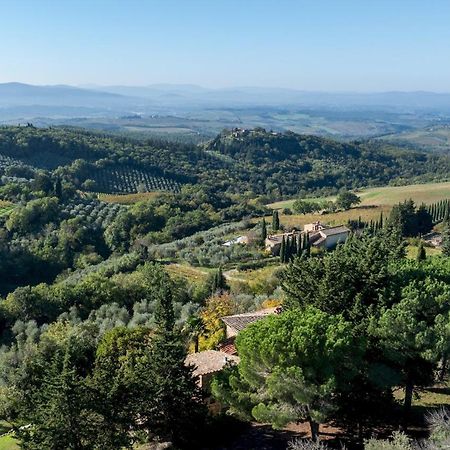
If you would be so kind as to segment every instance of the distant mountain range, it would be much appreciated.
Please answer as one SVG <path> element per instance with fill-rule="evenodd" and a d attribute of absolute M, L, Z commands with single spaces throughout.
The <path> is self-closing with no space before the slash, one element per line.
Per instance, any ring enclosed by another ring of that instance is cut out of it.
<path fill-rule="evenodd" d="M 213 108 L 244 108 L 265 106 L 272 107 L 291 107 L 349 109 L 383 109 L 407 112 L 421 110 L 450 111 L 450 93 L 414 92 L 349 93 L 311 92 L 278 88 L 239 87 L 233 88 L 209 89 L 193 85 L 174 85 L 158 84 L 146 86 L 98 86 L 92 85 L 80 87 L 60 85 L 39 86 L 13 82 L 0 84 L 0 109 L 19 108 L 24 111 L 30 107 L 35 115 L 37 106 L 47 107 L 42 110 L 45 115 L 49 113 L 48 107 L 78 108 L 90 108 L 94 114 L 101 112 L 123 112 L 162 113 Z"/>

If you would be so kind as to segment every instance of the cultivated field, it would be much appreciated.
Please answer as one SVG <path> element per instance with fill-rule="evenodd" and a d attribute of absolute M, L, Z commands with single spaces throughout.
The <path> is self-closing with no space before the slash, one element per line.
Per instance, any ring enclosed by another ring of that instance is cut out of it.
<path fill-rule="evenodd" d="M 159 196 L 162 192 L 153 191 L 155 192 L 134 193 L 130 194 L 107 194 L 99 193 L 98 196 L 99 200 L 109 203 L 117 203 L 125 205 L 130 205 L 142 201 L 146 201 L 153 200 Z"/>
<path fill-rule="evenodd" d="M 405 200 L 412 198 L 418 205 L 422 203 L 430 204 L 440 200 L 450 198 L 450 182 L 444 182 L 442 183 L 434 183 L 413 185 L 394 187 L 384 187 L 364 189 L 356 193 L 361 197 L 361 203 L 358 207 L 345 211 L 323 215 L 317 214 L 300 214 L 288 215 L 280 214 L 280 220 L 282 224 L 289 227 L 296 226 L 300 226 L 314 221 L 321 220 L 332 225 L 337 224 L 343 224 L 350 220 L 357 220 L 360 216 L 363 221 L 377 220 L 382 212 L 385 217 L 388 215 L 393 205 Z M 293 200 L 287 200 L 266 205 L 270 208 L 275 209 L 292 208 Z M 319 201 L 326 200 L 334 200 L 335 196 L 326 198 L 310 199 Z"/>

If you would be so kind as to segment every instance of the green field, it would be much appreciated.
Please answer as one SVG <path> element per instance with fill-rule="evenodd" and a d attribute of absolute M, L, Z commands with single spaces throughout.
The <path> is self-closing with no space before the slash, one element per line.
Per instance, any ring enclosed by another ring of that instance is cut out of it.
<path fill-rule="evenodd" d="M 15 450 L 20 448 L 15 438 L 9 435 L 6 436 L 0 437 L 0 450 Z"/>
<path fill-rule="evenodd" d="M 111 203 L 117 203 L 125 205 L 130 205 L 142 201 L 148 201 L 156 199 L 157 197 L 161 195 L 161 191 L 154 191 L 150 192 L 139 193 L 123 194 L 110 194 L 98 193 L 98 199 L 104 202 Z"/>
<path fill-rule="evenodd" d="M 7 435 L 6 433 L 11 429 L 11 425 L 8 422 L 4 421 L 0 421 L 0 450 L 14 450 L 19 449 L 19 446 L 16 439 L 11 435 Z"/>
<path fill-rule="evenodd" d="M 450 198 L 450 182 L 445 182 L 441 183 L 434 183 L 413 185 L 394 187 L 390 186 L 386 187 L 372 188 L 364 189 L 357 192 L 361 199 L 361 203 L 359 206 L 346 211 L 340 211 L 335 213 L 325 214 L 296 214 L 288 215 L 280 214 L 280 221 L 282 225 L 289 227 L 299 227 L 318 220 L 331 225 L 345 224 L 350 220 L 358 220 L 360 217 L 363 221 L 378 220 L 381 212 L 387 217 L 393 205 L 411 198 L 418 204 L 424 203 L 429 204 L 436 202 L 440 200 Z M 287 200 L 266 205 L 270 208 L 277 209 L 292 208 L 292 205 L 295 200 Z M 313 201 L 334 200 L 335 197 L 311 199 Z M 265 219 L 270 222 L 271 218 L 270 216 Z"/>
<path fill-rule="evenodd" d="M 450 182 L 421 184 L 402 186 L 391 186 L 363 189 L 357 192 L 361 199 L 361 206 L 391 206 L 407 199 L 412 198 L 417 204 L 424 203 L 432 203 L 444 199 L 450 198 Z M 294 200 L 287 200 L 266 205 L 270 208 L 274 209 L 291 208 Z M 313 200 L 332 200 L 336 197 L 328 197 L 326 198 L 310 199 Z"/>

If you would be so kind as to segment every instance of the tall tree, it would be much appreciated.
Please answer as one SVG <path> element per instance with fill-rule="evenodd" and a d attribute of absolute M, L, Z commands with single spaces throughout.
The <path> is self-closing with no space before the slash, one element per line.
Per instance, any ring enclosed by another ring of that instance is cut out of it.
<path fill-rule="evenodd" d="M 275 231 L 280 229 L 280 225 L 279 214 L 277 210 L 274 210 L 272 216 L 272 232 L 276 232 Z"/>
<path fill-rule="evenodd" d="M 267 237 L 267 225 L 264 217 L 261 224 L 261 238 L 263 245 L 264 243 L 264 242 Z"/>
<path fill-rule="evenodd" d="M 442 236 L 442 254 L 445 256 L 449 257 L 450 255 L 450 222 L 446 221 L 443 225 Z"/>
<path fill-rule="evenodd" d="M 346 210 L 350 209 L 353 205 L 359 204 L 362 200 L 357 195 L 349 191 L 344 191 L 340 193 L 339 193 L 337 197 L 336 202 L 337 207 Z"/>
<path fill-rule="evenodd" d="M 299 309 L 268 317 L 252 325 L 239 334 L 236 342 L 241 360 L 238 367 L 213 383 L 213 391 L 220 400 L 230 405 L 232 411 L 245 416 L 251 416 L 259 421 L 271 423 L 274 428 L 283 428 L 287 423 L 306 420 L 310 423 L 312 438 L 317 440 L 320 423 L 327 419 L 335 407 L 333 399 L 339 390 L 345 390 L 348 383 L 356 374 L 364 346 L 362 340 L 354 338 L 351 325 L 338 316 L 332 316 L 313 308 Z"/>
<path fill-rule="evenodd" d="M 417 250 L 416 261 L 420 263 L 420 262 L 425 260 L 426 258 L 426 251 L 422 241 L 420 241 L 419 245 Z"/>

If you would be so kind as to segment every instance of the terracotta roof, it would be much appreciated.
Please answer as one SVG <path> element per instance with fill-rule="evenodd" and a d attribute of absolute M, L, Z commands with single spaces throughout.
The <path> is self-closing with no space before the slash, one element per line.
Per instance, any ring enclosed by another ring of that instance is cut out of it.
<path fill-rule="evenodd" d="M 239 332 L 245 328 L 251 323 L 255 322 L 271 314 L 276 314 L 276 308 L 268 308 L 259 311 L 248 313 L 226 316 L 222 318 L 222 321 L 228 326 Z"/>
<path fill-rule="evenodd" d="M 218 349 L 222 352 L 232 355 L 236 355 L 237 354 L 237 350 L 235 344 L 235 336 L 228 338 L 223 341 L 219 344 Z"/>
<path fill-rule="evenodd" d="M 190 354 L 185 358 L 185 364 L 195 366 L 194 375 L 197 376 L 221 371 L 228 363 L 238 364 L 240 360 L 238 356 L 227 354 L 220 351 L 209 350 Z"/>

